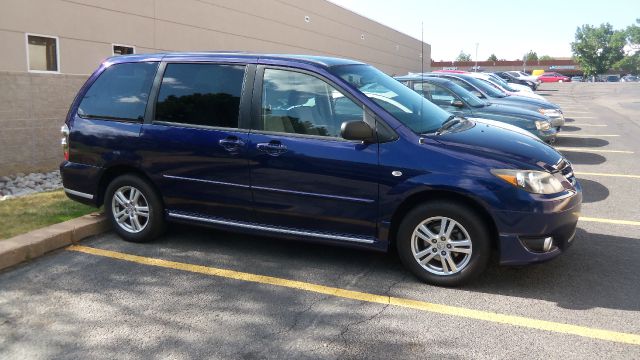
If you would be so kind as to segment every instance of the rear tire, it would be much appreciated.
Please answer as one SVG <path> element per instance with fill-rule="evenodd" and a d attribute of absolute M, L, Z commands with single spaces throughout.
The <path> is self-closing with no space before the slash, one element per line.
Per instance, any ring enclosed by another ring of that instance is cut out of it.
<path fill-rule="evenodd" d="M 106 190 L 104 204 L 106 213 L 116 233 L 126 241 L 135 242 L 148 242 L 160 236 L 165 231 L 164 211 L 162 202 L 153 187 L 146 181 L 135 175 L 127 174 L 118 177 L 111 181 Z"/>
<path fill-rule="evenodd" d="M 417 206 L 407 214 L 400 225 L 396 243 L 399 256 L 404 265 L 415 275 L 423 281 L 437 286 L 459 286 L 481 274 L 485 269 L 489 262 L 491 250 L 490 232 L 480 216 L 467 207 L 453 202 L 435 201 Z"/>

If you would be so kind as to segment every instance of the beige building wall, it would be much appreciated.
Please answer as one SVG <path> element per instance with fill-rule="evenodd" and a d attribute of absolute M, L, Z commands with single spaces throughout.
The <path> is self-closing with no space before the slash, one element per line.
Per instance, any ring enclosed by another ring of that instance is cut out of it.
<path fill-rule="evenodd" d="M 52 170 L 62 159 L 59 130 L 67 110 L 75 94 L 87 77 L 103 59 L 112 55 L 112 44 L 135 46 L 135 53 L 175 51 L 236 51 L 322 55 L 350 58 L 372 64 L 389 74 L 404 74 L 421 70 L 421 52 L 424 51 L 424 70 L 430 70 L 431 46 L 397 31 L 324 0 L 1 0 L 0 5 L 0 84 L 0 127 L 4 130 L 0 137 L 0 175 L 22 172 Z M 26 33 L 58 37 L 59 74 L 28 72 Z"/>

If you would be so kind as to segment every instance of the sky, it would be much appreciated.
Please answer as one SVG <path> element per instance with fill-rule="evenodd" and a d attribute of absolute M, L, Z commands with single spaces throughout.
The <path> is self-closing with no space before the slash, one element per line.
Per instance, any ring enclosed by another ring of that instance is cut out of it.
<path fill-rule="evenodd" d="M 570 43 L 574 40 L 576 28 L 584 24 L 597 25 L 608 22 L 616 29 L 622 29 L 634 23 L 636 18 L 640 18 L 640 0 L 538 0 L 534 1 L 474 0 L 435 1 L 430 0 L 328 0 L 334 3 L 421 40 L 421 23 L 424 22 L 424 41 L 431 45 L 431 58 L 435 61 L 455 59 L 461 51 L 470 54 L 474 61 L 476 56 L 476 44 L 478 44 L 477 54 L 478 60 L 485 60 L 493 53 L 500 59 L 514 60 L 522 58 L 524 54 L 531 50 L 535 51 L 539 56 L 567 57 L 571 56 Z"/>

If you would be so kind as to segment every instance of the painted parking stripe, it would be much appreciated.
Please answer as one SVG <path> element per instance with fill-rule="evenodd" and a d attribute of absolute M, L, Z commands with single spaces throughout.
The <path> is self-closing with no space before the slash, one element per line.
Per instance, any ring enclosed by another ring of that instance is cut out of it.
<path fill-rule="evenodd" d="M 603 173 L 583 172 L 578 172 L 574 171 L 575 176 L 576 175 L 593 176 L 616 177 L 629 178 L 640 179 L 640 175 L 621 174 L 611 173 Z"/>
<path fill-rule="evenodd" d="M 634 152 L 632 151 L 618 150 L 606 150 L 602 149 L 586 148 L 564 147 L 555 147 L 555 149 L 559 151 L 576 152 L 582 152 L 603 153 L 611 153 L 630 154 L 634 154 Z"/>
<path fill-rule="evenodd" d="M 606 127 L 609 125 L 603 124 L 590 124 L 578 123 L 576 124 L 572 124 L 568 126 L 573 126 L 582 127 L 580 126 L 589 127 Z"/>
<path fill-rule="evenodd" d="M 584 217 L 580 216 L 579 219 L 580 221 L 589 222 L 594 222 L 612 224 L 625 225 L 640 226 L 640 221 L 621 220 L 611 219 L 602 218 Z"/>
<path fill-rule="evenodd" d="M 589 116 L 567 116 L 567 118 L 572 119 L 595 119 L 595 117 Z"/>
<path fill-rule="evenodd" d="M 556 136 L 563 137 L 595 137 L 593 138 L 600 137 L 618 137 L 621 135 L 611 134 L 580 134 L 564 133 L 560 133 Z"/>
<path fill-rule="evenodd" d="M 230 270 L 139 256 L 118 252 L 77 245 L 72 245 L 66 249 L 93 255 L 116 259 L 134 263 L 171 269 L 243 281 L 289 288 L 359 301 L 389 305 L 445 315 L 480 320 L 484 321 L 572 335 L 634 345 L 640 345 L 640 335 L 574 325 L 478 310 L 381 295 L 366 293 L 293 280 Z"/>

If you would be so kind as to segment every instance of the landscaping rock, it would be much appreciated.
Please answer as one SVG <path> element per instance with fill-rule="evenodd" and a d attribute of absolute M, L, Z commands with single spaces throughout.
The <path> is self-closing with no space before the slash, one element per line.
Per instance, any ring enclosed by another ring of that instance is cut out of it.
<path fill-rule="evenodd" d="M 61 177 L 59 171 L 51 171 L 53 172 L 41 173 L 28 173 L 30 174 L 19 173 L 14 175 L 4 176 L 0 177 L 0 201 L 17 196 L 21 196 L 44 191 L 49 191 L 61 188 L 62 184 Z"/>

